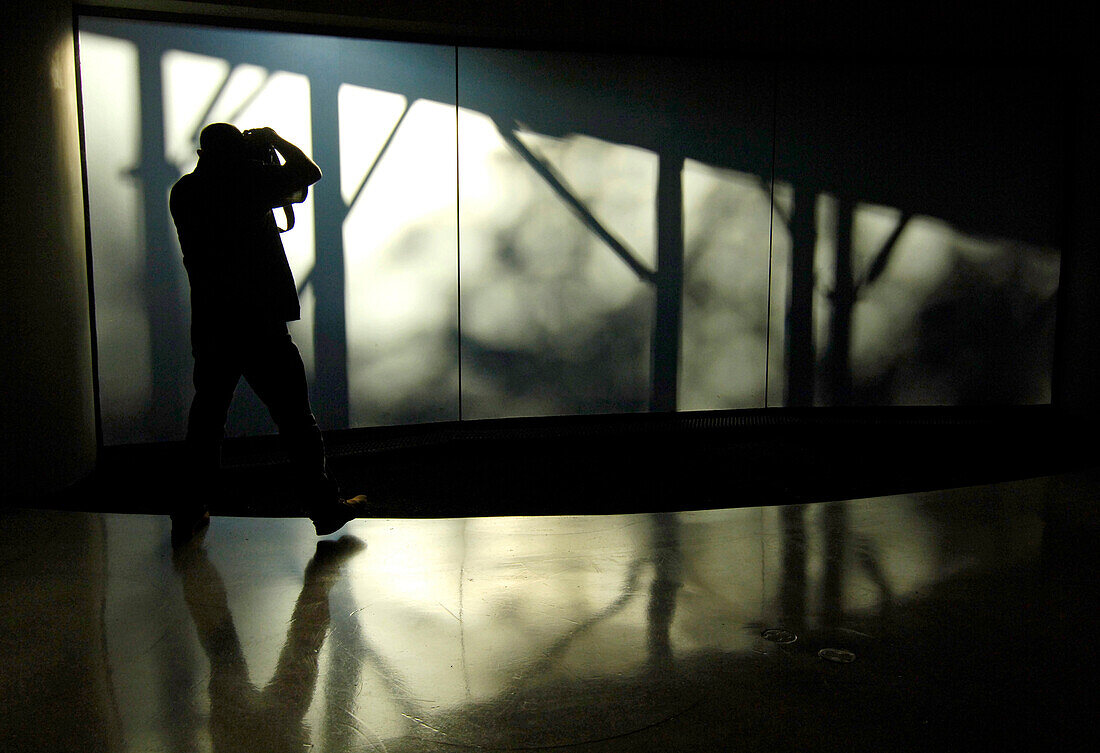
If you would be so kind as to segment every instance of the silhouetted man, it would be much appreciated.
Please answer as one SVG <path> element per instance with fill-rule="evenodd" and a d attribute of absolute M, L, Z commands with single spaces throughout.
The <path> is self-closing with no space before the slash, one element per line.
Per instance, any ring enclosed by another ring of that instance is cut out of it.
<path fill-rule="evenodd" d="M 242 375 L 269 409 L 302 484 L 306 507 L 319 536 L 333 532 L 364 511 L 365 497 L 344 500 L 327 473 L 323 440 L 311 409 L 302 359 L 288 332 L 287 322 L 301 317 L 297 291 L 272 209 L 305 200 L 308 187 L 322 178 L 321 170 L 307 155 L 268 127 L 242 132 L 230 124 L 218 123 L 206 126 L 200 134 L 199 162 L 193 172 L 182 177 L 171 190 L 170 204 L 191 288 L 195 395 L 187 424 L 187 456 L 197 492 L 173 512 L 173 539 L 186 540 L 209 521 L 203 492 L 211 488 L 218 470 L 225 424 L 233 393 Z"/>

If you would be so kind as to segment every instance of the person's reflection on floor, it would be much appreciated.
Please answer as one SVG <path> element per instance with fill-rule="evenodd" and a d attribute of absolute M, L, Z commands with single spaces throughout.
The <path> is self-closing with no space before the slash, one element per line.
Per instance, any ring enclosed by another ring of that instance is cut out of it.
<path fill-rule="evenodd" d="M 779 598 L 780 625 L 797 633 L 804 631 L 806 620 L 807 578 L 807 562 L 808 542 L 803 507 L 799 505 L 788 505 L 781 508 L 783 556 Z"/>
<path fill-rule="evenodd" d="M 824 542 L 824 567 L 820 585 L 819 619 L 821 628 L 830 633 L 840 627 L 844 613 L 844 583 L 846 572 L 849 531 L 846 506 L 844 502 L 833 502 L 825 505 L 822 511 L 821 523 Z"/>
<path fill-rule="evenodd" d="M 653 562 L 655 570 L 654 579 L 650 588 L 650 598 L 647 610 L 647 644 L 649 652 L 649 664 L 651 669 L 665 669 L 672 662 L 672 651 L 670 631 L 678 593 L 682 585 L 682 560 L 680 522 L 676 513 L 661 513 L 653 515 Z"/>
<path fill-rule="evenodd" d="M 182 583 L 185 600 L 211 667 L 209 690 L 211 704 L 210 729 L 214 750 L 220 753 L 232 751 L 300 751 L 310 747 L 309 732 L 303 720 L 312 700 L 317 677 L 319 653 L 328 631 L 330 619 L 329 593 L 338 578 L 341 565 L 366 546 L 352 535 L 318 542 L 315 555 L 306 567 L 304 581 L 272 679 L 261 691 L 249 681 L 247 666 L 228 605 L 225 588 L 219 574 L 208 559 L 200 537 L 173 551 L 173 563 Z"/>

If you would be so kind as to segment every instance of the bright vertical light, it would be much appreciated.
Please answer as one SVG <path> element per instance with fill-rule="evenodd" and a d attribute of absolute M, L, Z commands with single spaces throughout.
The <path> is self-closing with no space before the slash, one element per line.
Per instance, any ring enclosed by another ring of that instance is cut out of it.
<path fill-rule="evenodd" d="M 407 98 L 403 95 L 343 83 L 338 91 L 341 193 L 345 202 L 350 205 L 359 187 L 378 158 L 387 141 L 394 132 L 407 108 Z"/>
<path fill-rule="evenodd" d="M 756 177 L 735 171 L 716 168 L 688 159 L 683 170 L 685 253 L 683 336 L 679 406 L 686 411 L 764 407 L 768 328 L 769 247 L 770 200 L 767 188 Z"/>
<path fill-rule="evenodd" d="M 196 161 L 197 135 L 203 124 L 201 120 L 231 70 L 229 64 L 221 59 L 171 49 L 162 56 L 162 71 L 164 83 L 165 142 L 167 159 L 180 167 L 182 172 L 190 172 Z"/>
<path fill-rule="evenodd" d="M 454 419 L 453 394 L 441 394 L 436 384 L 451 380 L 456 364 L 451 345 L 456 313 L 457 248 L 456 205 L 456 131 L 454 106 L 420 99 L 404 110 L 404 98 L 346 85 L 340 95 L 341 169 L 345 200 L 349 200 L 370 173 L 344 224 L 349 389 L 352 424 L 359 425 L 400 422 L 405 410 L 442 419 Z"/>
<path fill-rule="evenodd" d="M 233 97 L 244 95 L 243 101 L 237 100 L 232 122 L 242 130 L 266 126 L 274 129 L 281 136 L 302 149 L 307 155 L 312 153 L 312 134 L 309 81 L 306 76 L 284 72 L 274 72 L 264 80 L 263 86 L 256 92 L 244 85 L 234 92 Z M 296 280 L 301 281 L 312 267 L 315 259 L 315 245 L 313 200 L 312 191 L 306 201 L 294 206 L 296 221 L 295 229 L 282 235 L 283 244 Z M 281 212 L 276 210 L 277 219 L 282 222 Z M 226 98 L 231 95 L 227 89 Z"/>
<path fill-rule="evenodd" d="M 79 33 L 86 166 L 93 261 L 100 399 L 105 443 L 154 440 L 160 437 L 133 436 L 133 418 L 147 409 L 152 393 L 149 317 L 146 307 L 144 269 L 145 254 L 140 183 L 131 174 L 138 164 L 141 135 L 137 49 L 133 43 L 87 32 Z"/>

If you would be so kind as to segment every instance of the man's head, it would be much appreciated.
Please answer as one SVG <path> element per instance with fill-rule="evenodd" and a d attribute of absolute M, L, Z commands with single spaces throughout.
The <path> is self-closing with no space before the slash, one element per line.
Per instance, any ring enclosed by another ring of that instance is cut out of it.
<path fill-rule="evenodd" d="M 215 123 L 206 126 L 200 133 L 198 155 L 216 161 L 229 161 L 238 160 L 242 157 L 244 150 L 244 135 L 234 126 L 227 123 Z"/>

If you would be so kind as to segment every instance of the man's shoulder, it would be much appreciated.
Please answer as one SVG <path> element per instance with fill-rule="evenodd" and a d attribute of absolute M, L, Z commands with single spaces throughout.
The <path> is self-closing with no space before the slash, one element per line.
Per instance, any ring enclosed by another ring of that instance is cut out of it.
<path fill-rule="evenodd" d="M 180 177 L 173 185 L 169 194 L 169 206 L 184 207 L 195 207 L 222 202 L 229 196 L 233 196 L 239 193 L 235 186 L 225 185 L 225 182 L 205 173 L 201 170 L 197 169 Z"/>
<path fill-rule="evenodd" d="M 255 188 L 269 183 L 280 175 L 281 166 L 271 166 L 249 163 L 244 163 L 233 170 L 203 170 L 198 168 L 180 177 L 172 187 L 171 192 L 183 194 L 215 192 L 227 192 L 238 198 L 242 198 Z"/>
<path fill-rule="evenodd" d="M 197 188 L 196 183 L 199 179 L 194 172 L 181 176 L 173 185 L 170 192 L 170 199 L 175 200 L 179 197 L 184 196 Z"/>

